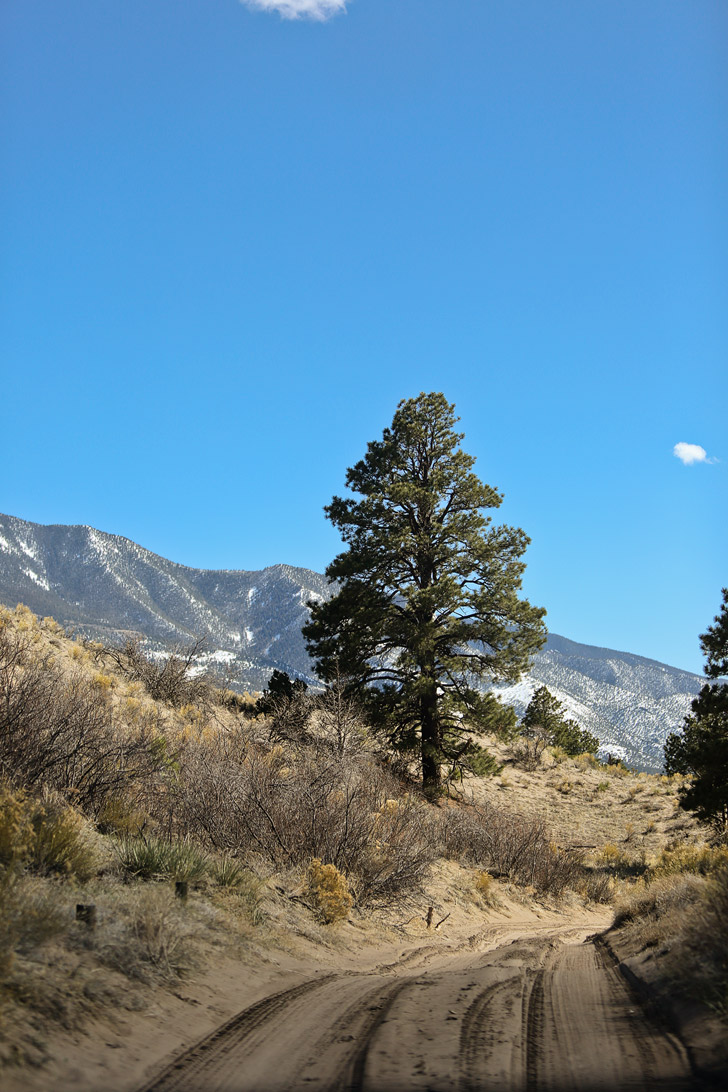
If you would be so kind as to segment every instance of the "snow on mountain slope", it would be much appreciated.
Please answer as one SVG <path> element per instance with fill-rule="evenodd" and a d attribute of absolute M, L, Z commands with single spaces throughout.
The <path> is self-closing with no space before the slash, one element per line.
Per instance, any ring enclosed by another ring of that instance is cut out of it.
<path fill-rule="evenodd" d="M 501 698 L 522 714 L 534 690 L 544 684 L 564 705 L 568 714 L 600 739 L 602 752 L 625 757 L 629 764 L 656 771 L 662 768 L 662 751 L 666 734 L 679 728 L 704 680 L 699 676 L 632 654 L 580 644 L 550 633 L 546 646 L 535 659 L 528 674 L 515 686 L 494 688 Z"/>
<path fill-rule="evenodd" d="M 310 570 L 277 564 L 260 571 L 193 569 L 167 560 L 126 539 L 84 526 L 43 526 L 0 514 L 0 601 L 14 607 L 20 601 L 40 616 L 51 615 L 61 623 L 97 640 L 118 642 L 130 634 L 142 634 L 151 650 L 162 651 L 207 635 L 206 663 L 225 673 L 235 686 L 262 690 L 275 667 L 314 682 L 300 629 L 308 614 L 306 603 L 329 594 L 327 578 Z M 528 675 L 516 685 L 494 689 L 522 714 L 534 689 L 544 684 L 560 699 L 574 718 L 600 738 L 603 750 L 623 755 L 629 763 L 644 769 L 661 769 L 663 744 L 667 733 L 679 727 L 703 681 L 699 676 L 629 653 L 586 646 L 551 633 L 545 648 L 535 659 Z"/>

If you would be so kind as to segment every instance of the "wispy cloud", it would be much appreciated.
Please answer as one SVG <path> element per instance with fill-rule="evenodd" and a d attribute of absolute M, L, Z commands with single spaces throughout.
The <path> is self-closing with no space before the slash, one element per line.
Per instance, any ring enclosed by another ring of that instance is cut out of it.
<path fill-rule="evenodd" d="M 346 11 L 347 0 L 243 0 L 249 7 L 263 11 L 278 12 L 284 19 L 296 19 L 305 18 L 322 21 L 342 12 Z"/>
<path fill-rule="evenodd" d="M 700 445 L 683 442 L 679 442 L 674 445 L 673 454 L 682 461 L 684 465 L 691 465 L 697 463 L 706 463 L 711 464 L 716 462 L 717 460 L 713 458 L 709 458 L 705 449 Z"/>

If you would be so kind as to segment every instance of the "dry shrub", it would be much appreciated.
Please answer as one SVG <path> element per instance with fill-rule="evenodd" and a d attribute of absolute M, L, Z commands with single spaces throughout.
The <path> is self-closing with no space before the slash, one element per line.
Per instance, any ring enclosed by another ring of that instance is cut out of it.
<path fill-rule="evenodd" d="M 11 625 L 7 616 L 0 620 L 0 774 L 17 786 L 47 787 L 72 796 L 74 803 L 85 810 L 98 811 L 106 799 L 142 779 L 152 777 L 163 765 L 154 747 L 154 740 L 146 731 L 122 732 L 115 723 L 113 709 L 108 693 L 101 691 L 78 670 L 67 673 L 49 656 L 38 653 L 30 626 Z"/>
<path fill-rule="evenodd" d="M 11 968 L 15 952 L 26 953 L 64 932 L 68 929 L 70 922 L 69 908 L 59 899 L 56 887 L 35 878 L 23 876 L 10 869 L 2 869 L 0 873 L 0 975 L 7 973 Z"/>
<path fill-rule="evenodd" d="M 698 901 L 703 892 L 706 880 L 690 873 L 662 877 L 650 883 L 641 882 L 635 885 L 618 901 L 615 911 L 614 926 L 636 921 L 654 923 L 663 918 L 662 935 L 667 936 L 680 931 L 686 907 Z M 669 916 L 674 916 L 674 921 L 668 922 Z"/>
<path fill-rule="evenodd" d="M 349 692 L 342 681 L 338 680 L 316 698 L 316 710 L 313 718 L 315 731 L 320 738 L 328 743 L 341 759 L 349 758 L 354 759 L 358 758 L 366 751 L 369 740 L 360 704 Z"/>
<path fill-rule="evenodd" d="M 206 645 L 206 638 L 202 637 L 194 640 L 190 646 L 177 648 L 167 656 L 152 658 L 143 651 L 140 639 L 129 639 L 121 650 L 112 646 L 103 649 L 103 656 L 112 662 L 125 677 L 132 681 L 141 683 L 151 698 L 177 707 L 192 704 L 208 704 L 212 698 L 212 688 L 207 674 L 199 670 L 197 662 Z"/>
<path fill-rule="evenodd" d="M 333 864 L 323 864 L 318 858 L 314 858 L 309 864 L 306 875 L 307 887 L 307 895 L 324 924 L 332 924 L 347 918 L 353 902 L 346 878 Z"/>
<path fill-rule="evenodd" d="M 269 750 L 246 743 L 241 736 L 229 735 L 189 748 L 174 798 L 175 816 L 180 828 L 206 840 L 216 850 L 234 854 L 253 852 L 278 869 L 306 865 L 313 857 L 333 865 L 350 878 L 360 902 L 386 904 L 421 886 L 438 841 L 426 807 L 404 793 L 395 779 L 366 756 L 345 759 L 324 739 L 284 751 L 280 745 Z"/>
<path fill-rule="evenodd" d="M 153 886 L 140 888 L 130 893 L 108 914 L 97 935 L 83 936 L 84 944 L 95 948 L 100 960 L 129 977 L 144 981 L 167 980 L 183 976 L 195 964 L 194 926 L 180 904 L 166 887 Z"/>
<path fill-rule="evenodd" d="M 587 901 L 603 904 L 609 903 L 613 900 L 615 886 L 613 878 L 608 873 L 596 871 L 587 870 L 581 882 L 577 884 L 577 890 Z"/>
<path fill-rule="evenodd" d="M 443 847 L 447 856 L 486 868 L 492 873 L 505 876 L 518 883 L 529 885 L 544 893 L 559 894 L 568 886 L 574 886 L 583 873 L 582 856 L 574 851 L 558 849 L 550 840 L 544 823 L 488 804 L 484 804 L 464 809 L 451 809 L 446 813 L 443 823 Z"/>
<path fill-rule="evenodd" d="M 315 707 L 315 700 L 304 686 L 295 690 L 291 696 L 277 695 L 270 698 L 265 702 L 265 716 L 269 743 L 277 744 L 285 742 L 295 743 L 305 743 L 309 737 L 309 723 Z M 256 705 L 261 706 L 262 698 Z"/>
<path fill-rule="evenodd" d="M 549 736 L 545 729 L 535 726 L 521 736 L 517 745 L 512 748 L 512 757 L 515 762 L 528 772 L 533 772 L 541 765 L 543 756 L 549 741 Z"/>
<path fill-rule="evenodd" d="M 92 828 L 77 810 L 68 806 L 60 795 L 46 791 L 39 800 L 28 797 L 23 790 L 13 790 L 7 785 L 0 788 L 0 864 L 7 869 L 23 867 L 41 874 L 56 873 L 82 880 L 88 879 L 98 871 L 100 864 L 98 841 Z"/>
<path fill-rule="evenodd" d="M 728 847 L 724 846 L 712 847 L 708 845 L 697 845 L 685 844 L 663 850 L 659 857 L 650 870 L 651 877 L 656 878 L 689 872 L 705 876 L 713 874 L 724 868 L 728 867 Z"/>

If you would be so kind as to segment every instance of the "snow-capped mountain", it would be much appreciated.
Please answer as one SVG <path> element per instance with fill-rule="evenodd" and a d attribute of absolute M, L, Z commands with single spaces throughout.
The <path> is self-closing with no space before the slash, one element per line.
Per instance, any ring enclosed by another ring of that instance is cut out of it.
<path fill-rule="evenodd" d="M 654 771 L 662 769 L 664 741 L 668 733 L 680 727 L 693 699 L 706 681 L 700 676 L 636 655 L 577 643 L 555 634 L 549 634 L 546 645 L 535 658 L 528 674 L 515 685 L 494 688 L 501 698 L 522 716 L 534 690 L 544 685 L 563 703 L 568 715 L 600 739 L 600 753 L 622 758 L 632 767 Z"/>
<path fill-rule="evenodd" d="M 152 650 L 190 644 L 195 637 L 206 636 L 207 661 L 227 667 L 232 682 L 241 687 L 263 689 L 275 667 L 314 681 L 300 629 L 307 616 L 306 602 L 328 594 L 326 577 L 306 569 L 277 564 L 260 571 L 216 571 L 195 569 L 171 562 L 120 536 L 107 534 L 86 526 L 39 525 L 0 514 L 0 601 L 13 607 L 20 601 L 37 614 L 52 616 L 63 625 L 93 639 L 113 643 L 133 634 L 143 635 Z"/>
<path fill-rule="evenodd" d="M 206 665 L 224 672 L 238 688 L 263 689 L 274 667 L 315 682 L 300 630 L 308 615 L 306 602 L 329 594 L 326 577 L 307 569 L 278 564 L 259 571 L 200 570 L 173 563 L 120 536 L 107 534 L 86 526 L 43 526 L 0 514 L 0 602 L 13 606 L 22 601 L 39 616 L 51 615 L 63 625 L 92 638 L 112 643 L 134 633 L 144 637 L 151 651 L 161 651 L 207 635 Z M 534 689 L 545 684 L 566 707 L 570 715 L 602 740 L 602 749 L 621 756 L 637 768 L 661 769 L 664 738 L 681 724 L 704 680 L 699 676 L 636 655 L 579 644 L 551 633 L 545 647 L 536 657 L 528 675 L 515 685 L 495 689 L 522 714 Z"/>

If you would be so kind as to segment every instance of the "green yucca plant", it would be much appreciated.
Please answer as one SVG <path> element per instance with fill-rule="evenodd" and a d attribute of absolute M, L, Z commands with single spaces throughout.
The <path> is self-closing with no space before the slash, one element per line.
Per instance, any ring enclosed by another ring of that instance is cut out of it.
<path fill-rule="evenodd" d="M 201 881 L 206 875 L 210 867 L 210 861 L 208 855 L 188 841 L 171 841 L 158 838 L 141 836 L 133 838 L 122 838 L 117 844 L 117 855 L 122 868 L 128 875 L 145 880 L 156 879 L 171 879 L 195 883 Z"/>

